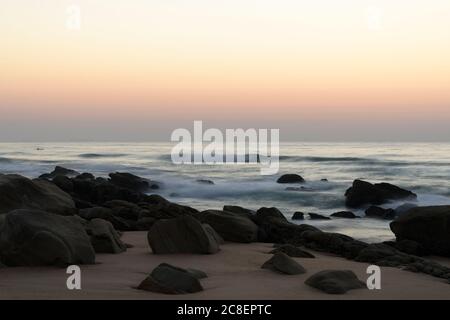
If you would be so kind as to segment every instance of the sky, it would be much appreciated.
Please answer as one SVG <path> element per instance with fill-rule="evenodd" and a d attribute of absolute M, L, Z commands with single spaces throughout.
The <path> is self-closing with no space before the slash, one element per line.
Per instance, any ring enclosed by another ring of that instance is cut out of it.
<path fill-rule="evenodd" d="M 446 0 L 320 0 L 312 1 L 288 0 L 1 0 L 0 8 L 0 141 L 169 141 L 171 132 L 177 128 L 192 128 L 193 120 L 203 120 L 204 127 L 227 128 L 280 128 L 280 139 L 286 141 L 450 141 L 450 1 Z"/>

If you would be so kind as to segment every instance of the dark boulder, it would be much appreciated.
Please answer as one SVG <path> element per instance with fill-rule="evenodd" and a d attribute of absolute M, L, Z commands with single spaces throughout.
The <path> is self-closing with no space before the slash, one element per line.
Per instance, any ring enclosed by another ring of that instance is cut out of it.
<path fill-rule="evenodd" d="M 382 243 L 385 244 L 395 248 L 396 249 L 404 253 L 417 256 L 424 256 L 428 254 L 429 254 L 425 248 L 419 243 L 415 241 L 404 239 L 406 240 L 396 241 L 387 241 Z"/>
<path fill-rule="evenodd" d="M 49 181 L 42 179 L 31 180 L 19 175 L 10 174 L 6 175 L 0 174 L 0 213 L 6 213 L 13 210 L 20 209 L 34 209 L 41 210 L 63 215 L 71 215 L 76 212 L 75 205 L 70 195 L 65 192 Z"/>
<path fill-rule="evenodd" d="M 54 170 L 50 173 L 46 173 L 41 175 L 39 178 L 44 179 L 48 179 L 50 180 L 58 176 L 75 176 L 79 174 L 77 171 L 70 169 L 65 168 L 60 166 L 56 166 Z"/>
<path fill-rule="evenodd" d="M 274 207 L 269 208 L 265 207 L 261 207 L 263 208 L 258 209 L 256 213 L 256 220 L 258 224 L 260 224 L 267 220 L 269 217 L 278 219 L 282 221 L 288 222 L 288 221 L 281 211 Z"/>
<path fill-rule="evenodd" d="M 292 217 L 292 220 L 304 220 L 304 213 L 302 212 L 295 212 Z"/>
<path fill-rule="evenodd" d="M 200 179 L 196 180 L 196 181 L 201 184 L 214 185 L 214 182 L 212 180 L 204 179 Z"/>
<path fill-rule="evenodd" d="M 256 212 L 253 210 L 252 210 L 238 206 L 229 205 L 225 205 L 223 208 L 223 211 L 225 211 L 243 215 L 251 218 L 251 217 L 255 216 Z"/>
<path fill-rule="evenodd" d="M 36 210 L 16 210 L 6 214 L 0 229 L 0 260 L 5 264 L 9 266 L 33 266 L 50 265 L 65 266 L 73 264 L 95 264 L 95 253 L 88 236 L 80 222 L 72 217 L 67 217 Z"/>
<path fill-rule="evenodd" d="M 302 183 L 306 181 L 299 175 L 297 174 L 285 174 L 278 178 L 277 183 L 283 184 L 288 183 Z"/>
<path fill-rule="evenodd" d="M 256 242 L 258 238 L 258 227 L 252 220 L 241 215 L 230 212 L 214 210 L 208 210 L 201 213 L 201 220 L 205 223 L 209 224 L 225 241 L 238 242 L 245 243 Z"/>
<path fill-rule="evenodd" d="M 54 178 L 53 178 L 52 182 L 62 190 L 65 192 L 69 193 L 69 194 L 73 192 L 73 184 L 70 178 L 67 177 L 62 175 L 59 175 Z"/>
<path fill-rule="evenodd" d="M 183 294 L 199 292 L 203 290 L 198 278 L 200 273 L 190 271 L 164 263 L 156 267 L 148 277 L 140 283 L 141 284 L 136 289 L 167 294 Z"/>
<path fill-rule="evenodd" d="M 388 220 L 391 220 L 395 218 L 395 211 L 392 209 L 385 209 L 380 207 L 374 206 L 370 206 L 369 208 L 365 210 L 366 217 L 376 218 Z"/>
<path fill-rule="evenodd" d="M 325 270 L 314 274 L 305 281 L 305 284 L 320 290 L 326 293 L 331 294 L 343 294 L 350 290 L 355 289 L 359 289 L 366 288 L 366 284 L 357 278 L 353 271 L 349 270 Z"/>
<path fill-rule="evenodd" d="M 149 231 L 150 229 L 157 220 L 153 218 L 149 217 L 145 217 L 140 219 L 134 224 L 137 231 Z"/>
<path fill-rule="evenodd" d="M 412 192 L 388 183 L 382 183 L 372 184 L 368 182 L 360 180 L 355 180 L 350 188 L 345 192 L 346 200 L 346 205 L 349 207 L 356 208 L 367 204 L 380 205 L 390 200 L 407 199 L 414 199 L 418 196 Z"/>
<path fill-rule="evenodd" d="M 110 173 L 109 175 L 111 183 L 119 187 L 135 191 L 136 192 L 145 192 L 149 190 L 154 183 L 152 183 L 147 179 L 139 177 L 130 173 L 117 172 L 115 173 Z"/>
<path fill-rule="evenodd" d="M 336 212 L 332 214 L 331 213 L 331 217 L 342 218 L 347 218 L 349 219 L 360 218 L 352 212 L 350 211 L 338 211 L 340 212 Z"/>
<path fill-rule="evenodd" d="M 280 273 L 290 275 L 296 275 L 306 273 L 306 270 L 298 263 L 287 255 L 281 252 L 277 252 L 267 261 L 263 264 L 261 268 L 271 270 Z"/>
<path fill-rule="evenodd" d="M 205 228 L 198 220 L 190 216 L 183 216 L 176 218 L 156 221 L 153 225 L 148 233 L 148 241 L 153 253 L 157 254 L 174 253 L 186 253 L 209 254 L 215 253 L 219 251 L 219 244 L 216 240 Z"/>
<path fill-rule="evenodd" d="M 96 253 L 120 253 L 126 251 L 126 247 L 124 243 L 120 240 L 120 236 L 114 228 L 112 224 L 106 220 L 98 219 L 93 219 L 88 222 L 85 228 L 89 236 Z"/>
<path fill-rule="evenodd" d="M 404 214 L 408 212 L 409 210 L 413 208 L 418 207 L 418 205 L 417 204 L 409 203 L 405 203 L 395 208 L 395 216 L 399 216 Z"/>
<path fill-rule="evenodd" d="M 270 253 L 274 254 L 280 252 L 281 252 L 291 257 L 304 258 L 315 258 L 315 256 L 310 253 L 290 244 L 284 244 L 286 245 L 281 245 L 276 248 L 270 252 Z"/>
<path fill-rule="evenodd" d="M 142 210 L 139 206 L 133 203 L 127 201 L 121 200 L 111 200 L 113 201 L 108 201 L 103 204 L 103 206 L 112 210 L 113 215 L 126 219 L 131 220 L 137 221 L 139 219 L 141 210 Z"/>
<path fill-rule="evenodd" d="M 390 227 L 396 236 L 397 241 L 406 240 L 412 240 L 422 245 L 425 250 L 433 254 L 450 257 L 450 206 L 432 206 L 430 207 L 419 207 L 410 209 L 407 213 L 402 215 L 392 222 L 391 221 Z"/>
<path fill-rule="evenodd" d="M 308 213 L 309 216 L 311 220 L 331 220 L 331 218 L 329 217 L 314 213 Z"/>

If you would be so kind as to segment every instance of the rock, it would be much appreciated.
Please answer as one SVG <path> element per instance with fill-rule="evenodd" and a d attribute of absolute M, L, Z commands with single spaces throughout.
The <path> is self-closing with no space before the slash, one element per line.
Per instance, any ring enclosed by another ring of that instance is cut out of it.
<path fill-rule="evenodd" d="M 324 178 L 323 177 L 320 181 L 324 182 L 328 182 L 328 179 Z"/>
<path fill-rule="evenodd" d="M 406 240 L 396 241 L 387 241 L 382 243 L 385 244 L 395 248 L 396 249 L 404 253 L 417 256 L 424 256 L 428 254 L 429 254 L 423 246 L 415 241 L 404 239 Z"/>
<path fill-rule="evenodd" d="M 320 290 L 326 293 L 331 294 L 343 294 L 350 290 L 355 289 L 359 289 L 366 288 L 366 284 L 358 279 L 354 272 L 349 270 L 325 270 L 314 274 L 305 281 L 305 284 Z"/>
<path fill-rule="evenodd" d="M 220 244 L 224 244 L 225 242 L 223 238 L 208 224 L 206 223 L 202 224 L 202 225 L 208 234 L 220 245 Z"/>
<path fill-rule="evenodd" d="M 295 212 L 292 217 L 292 220 L 304 220 L 304 213 L 302 212 Z"/>
<path fill-rule="evenodd" d="M 390 200 L 395 200 L 407 198 L 414 199 L 418 196 L 410 191 L 403 189 L 391 184 L 387 183 L 382 183 L 372 184 L 368 182 L 360 180 L 355 180 L 352 186 L 347 190 L 345 194 L 346 198 L 346 205 L 349 207 L 356 208 L 362 206 L 366 204 L 379 205 L 384 203 Z"/>
<path fill-rule="evenodd" d="M 34 209 L 41 210 L 63 215 L 71 215 L 76 212 L 75 205 L 70 195 L 66 193 L 49 181 L 42 179 L 31 180 L 22 176 L 10 174 L 6 175 L 0 174 L 0 214 L 9 212 L 16 209 Z"/>
<path fill-rule="evenodd" d="M 288 221 L 284 215 L 277 208 L 273 207 L 269 208 L 265 207 L 261 207 L 263 208 L 258 209 L 256 213 L 256 220 L 259 225 L 269 217 L 276 218 L 286 222 L 288 222 Z"/>
<path fill-rule="evenodd" d="M 127 220 L 120 217 L 114 215 L 112 210 L 108 208 L 102 207 L 94 207 L 92 208 L 83 209 L 79 210 L 79 216 L 87 220 L 91 220 L 97 218 L 105 220 L 110 222 L 116 230 L 124 231 L 128 231 L 139 230 L 134 228 L 135 222 L 137 225 L 137 222 Z"/>
<path fill-rule="evenodd" d="M 93 174 L 89 173 L 83 173 L 78 175 L 74 178 L 81 180 L 95 180 L 95 176 Z"/>
<path fill-rule="evenodd" d="M 214 182 L 211 180 L 203 179 L 200 179 L 196 180 L 197 182 L 203 184 L 214 185 Z"/>
<path fill-rule="evenodd" d="M 125 173 L 118 172 L 114 173 L 110 173 L 109 175 L 111 183 L 115 185 L 120 187 L 138 192 L 143 192 L 147 191 L 151 188 L 152 184 L 151 185 L 150 180 L 139 177 L 130 173 Z"/>
<path fill-rule="evenodd" d="M 418 205 L 411 203 L 405 203 L 395 208 L 395 216 L 399 216 L 402 215 L 407 212 L 411 209 L 417 207 L 418 207 Z"/>
<path fill-rule="evenodd" d="M 277 183 L 283 184 L 288 183 L 302 183 L 306 181 L 299 175 L 297 174 L 283 174 L 277 181 Z"/>
<path fill-rule="evenodd" d="M 153 218 L 149 217 L 145 217 L 140 219 L 135 223 L 135 226 L 136 230 L 141 231 L 149 231 L 150 229 L 157 220 Z"/>
<path fill-rule="evenodd" d="M 201 213 L 201 217 L 202 222 L 207 223 L 226 241 L 245 243 L 256 242 L 258 238 L 258 227 L 252 220 L 241 215 L 230 212 L 214 210 L 208 210 Z"/>
<path fill-rule="evenodd" d="M 148 242 L 154 254 L 177 253 L 187 253 L 210 254 L 215 253 L 219 251 L 219 244 L 216 240 L 205 228 L 199 221 L 189 216 L 180 216 L 182 217 L 164 220 L 159 220 L 155 222 L 148 233 Z"/>
<path fill-rule="evenodd" d="M 354 212 L 348 211 L 339 211 L 341 212 L 336 212 L 332 214 L 331 213 L 331 217 L 342 218 L 346 218 L 351 219 L 358 218 L 360 218 L 353 213 Z"/>
<path fill-rule="evenodd" d="M 275 249 L 270 252 L 270 253 L 274 254 L 280 252 L 281 252 L 291 257 L 304 258 L 315 258 L 315 256 L 310 253 L 290 244 L 284 244 L 286 245 L 281 245 L 279 246 Z"/>
<path fill-rule="evenodd" d="M 112 210 L 114 216 L 118 216 L 125 219 L 137 221 L 140 216 L 140 213 L 142 209 L 137 205 L 133 203 L 127 201 L 121 200 L 111 200 L 113 201 L 108 201 L 103 204 L 103 206 L 108 208 Z"/>
<path fill-rule="evenodd" d="M 120 240 L 120 236 L 114 228 L 112 224 L 106 220 L 98 219 L 92 219 L 85 227 L 96 253 L 120 253 L 126 251 L 126 247 L 124 243 Z"/>
<path fill-rule="evenodd" d="M 58 176 L 74 176 L 80 174 L 76 171 L 71 169 L 67 169 L 63 167 L 59 166 L 56 166 L 54 170 L 50 173 L 43 174 L 38 178 L 43 179 L 52 179 Z"/>
<path fill-rule="evenodd" d="M 75 264 L 95 264 L 95 253 L 88 236 L 83 227 L 76 219 L 36 210 L 16 210 L 6 214 L 0 230 L 0 260 L 5 264 L 9 266 L 33 266 L 50 265 L 65 266 Z"/>
<path fill-rule="evenodd" d="M 265 269 L 269 269 L 276 272 L 289 275 L 296 275 L 306 273 L 306 270 L 299 264 L 294 260 L 287 255 L 281 252 L 276 252 L 272 257 L 272 258 L 267 261 L 263 264 L 261 268 Z"/>
<path fill-rule="evenodd" d="M 178 217 L 185 215 L 197 216 L 198 210 L 190 207 L 177 204 L 169 201 L 158 195 L 147 195 L 143 196 L 142 200 L 138 204 L 142 209 L 146 210 L 145 212 L 147 217 L 152 217 L 156 219 L 168 219 Z M 140 212 L 143 214 L 143 211 Z"/>
<path fill-rule="evenodd" d="M 450 206 L 433 206 L 429 207 L 420 207 L 412 208 L 392 222 L 391 221 L 390 228 L 396 236 L 397 241 L 407 240 L 411 240 L 416 242 L 423 246 L 424 249 L 432 254 L 440 255 L 450 257 Z"/>
<path fill-rule="evenodd" d="M 392 209 L 386 209 L 379 207 L 375 206 L 371 206 L 366 210 L 365 211 L 366 217 L 369 217 L 382 219 L 391 220 L 395 218 L 395 211 Z"/>
<path fill-rule="evenodd" d="M 244 216 L 251 217 L 255 216 L 256 212 L 252 210 L 238 206 L 226 205 L 223 207 L 223 211 L 225 211 L 243 215 Z"/>
<path fill-rule="evenodd" d="M 331 218 L 329 217 L 324 216 L 319 214 L 313 213 L 308 213 L 309 216 L 311 220 L 331 220 Z"/>
<path fill-rule="evenodd" d="M 160 293 L 169 294 L 183 294 L 199 292 L 203 290 L 203 288 L 198 279 L 198 272 L 193 273 L 186 270 L 163 263 L 156 267 L 152 272 L 138 287 L 138 289 Z"/>
<path fill-rule="evenodd" d="M 67 177 L 62 175 L 59 175 L 54 178 L 53 178 L 52 182 L 62 190 L 65 192 L 69 193 L 69 194 L 73 192 L 73 184 L 70 178 Z"/>

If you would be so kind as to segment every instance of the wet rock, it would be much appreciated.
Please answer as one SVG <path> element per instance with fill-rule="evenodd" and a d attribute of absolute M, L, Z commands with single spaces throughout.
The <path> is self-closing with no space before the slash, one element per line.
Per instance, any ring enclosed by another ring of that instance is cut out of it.
<path fill-rule="evenodd" d="M 216 210 L 208 210 L 201 213 L 202 219 L 201 217 L 202 222 L 209 224 L 225 241 L 238 242 L 245 243 L 256 242 L 258 238 L 258 226 L 250 219 L 234 213 Z"/>
<path fill-rule="evenodd" d="M 46 179 L 50 180 L 58 176 L 74 176 L 79 174 L 77 171 L 70 169 L 65 168 L 60 166 L 56 166 L 54 170 L 50 173 L 45 173 L 38 177 L 41 179 Z"/>
<path fill-rule="evenodd" d="M 395 216 L 399 216 L 404 214 L 409 211 L 409 210 L 418 206 L 418 205 L 411 203 L 405 203 L 395 208 Z"/>
<path fill-rule="evenodd" d="M 62 190 L 65 192 L 69 193 L 69 194 L 73 192 L 73 184 L 70 178 L 67 177 L 62 175 L 59 175 L 54 178 L 53 178 L 52 182 Z"/>
<path fill-rule="evenodd" d="M 419 207 L 410 209 L 407 213 L 402 215 L 392 222 L 391 221 L 390 227 L 396 236 L 397 241 L 408 240 L 414 241 L 422 245 L 425 250 L 433 254 L 450 257 L 450 206 L 432 206 L 430 207 Z"/>
<path fill-rule="evenodd" d="M 157 254 L 174 253 L 187 253 L 210 254 L 215 253 L 219 251 L 219 244 L 216 240 L 205 228 L 199 221 L 189 216 L 180 216 L 182 217 L 164 220 L 159 220 L 155 222 L 148 233 L 148 241 L 153 253 Z"/>
<path fill-rule="evenodd" d="M 379 207 L 375 206 L 371 206 L 366 210 L 365 211 L 366 217 L 376 218 L 388 220 L 391 220 L 395 218 L 395 211 L 392 209 L 386 209 Z"/>
<path fill-rule="evenodd" d="M 255 216 L 256 212 L 253 210 L 252 210 L 238 206 L 226 205 L 223 207 L 223 211 L 225 211 L 243 215 L 251 218 L 251 217 Z"/>
<path fill-rule="evenodd" d="M 196 181 L 201 184 L 214 185 L 214 182 L 212 180 L 204 179 L 200 179 L 196 180 Z"/>
<path fill-rule="evenodd" d="M 349 219 L 360 218 L 352 212 L 350 211 L 338 211 L 340 212 L 336 212 L 332 214 L 331 213 L 331 217 L 342 218 L 347 218 Z"/>
<path fill-rule="evenodd" d="M 281 245 L 276 248 L 270 252 L 270 253 L 274 254 L 280 252 L 281 252 L 291 257 L 304 258 L 315 258 L 315 256 L 314 255 L 295 246 L 288 244 L 284 244 L 286 245 Z"/>
<path fill-rule="evenodd" d="M 152 272 L 138 287 L 139 290 L 143 290 L 160 293 L 169 294 L 183 294 L 199 292 L 203 290 L 198 278 L 198 272 L 190 272 L 184 269 L 176 267 L 164 263 L 156 267 Z"/>
<path fill-rule="evenodd" d="M 93 219 L 89 221 L 85 227 L 87 232 L 90 237 L 90 240 L 94 248 L 96 253 L 120 253 L 126 251 L 126 247 L 124 243 L 120 240 L 120 236 L 114 228 L 112 224 L 106 220 L 100 219 Z"/>
<path fill-rule="evenodd" d="M 256 213 L 256 220 L 258 224 L 259 224 L 266 220 L 270 217 L 278 219 L 283 221 L 288 222 L 288 221 L 281 211 L 274 207 L 269 208 L 265 207 L 261 207 L 263 208 L 258 209 Z"/>
<path fill-rule="evenodd" d="M 345 192 L 346 200 L 346 206 L 354 208 L 359 207 L 365 205 L 365 204 L 380 205 L 390 200 L 407 199 L 414 199 L 418 196 L 412 192 L 388 183 L 382 183 L 372 184 L 368 182 L 360 180 L 355 180 L 350 188 Z"/>
<path fill-rule="evenodd" d="M 130 173 L 120 172 L 110 173 L 109 175 L 111 183 L 119 187 L 135 191 L 136 192 L 145 192 L 149 190 L 151 186 L 150 180 L 139 177 Z"/>
<path fill-rule="evenodd" d="M 22 176 L 13 174 L 4 175 L 0 173 L 0 214 L 9 212 L 16 209 L 34 209 L 41 210 L 63 215 L 71 215 L 76 212 L 75 205 L 70 195 L 65 192 L 49 181 L 42 179 L 31 180 Z"/>
<path fill-rule="evenodd" d="M 311 220 L 331 220 L 331 218 L 329 217 L 324 216 L 319 214 L 313 213 L 308 213 L 309 216 Z"/>
<path fill-rule="evenodd" d="M 395 248 L 396 249 L 404 253 L 417 256 L 424 256 L 429 254 L 429 253 L 421 244 L 411 240 L 402 240 L 400 241 L 390 241 L 382 242 L 385 244 Z"/>
<path fill-rule="evenodd" d="M 292 220 L 304 220 L 304 213 L 302 212 L 295 212 L 292 217 Z"/>
<path fill-rule="evenodd" d="M 0 260 L 5 264 L 9 266 L 39 266 L 46 265 L 65 266 L 73 264 L 95 264 L 95 253 L 88 236 L 83 227 L 77 220 L 72 217 L 62 216 L 37 210 L 16 210 L 6 214 L 0 230 Z"/>
<path fill-rule="evenodd" d="M 355 289 L 359 289 L 366 288 L 366 284 L 357 278 L 353 271 L 349 270 L 325 270 L 314 274 L 305 281 L 305 284 L 320 290 L 326 293 L 331 294 L 343 294 L 350 290 Z"/>
<path fill-rule="evenodd" d="M 103 203 L 103 206 L 112 210 L 113 214 L 113 215 L 118 216 L 125 219 L 137 221 L 140 216 L 140 213 L 142 209 L 137 205 L 133 203 L 127 201 L 119 200 L 114 200 Z"/>
<path fill-rule="evenodd" d="M 283 174 L 277 181 L 277 183 L 283 184 L 288 183 L 302 183 L 306 181 L 299 175 L 297 174 Z"/>
<path fill-rule="evenodd" d="M 306 273 L 306 270 L 298 263 L 287 255 L 281 252 L 277 252 L 267 261 L 263 264 L 261 268 L 271 270 L 280 273 L 290 275 L 296 275 Z"/>

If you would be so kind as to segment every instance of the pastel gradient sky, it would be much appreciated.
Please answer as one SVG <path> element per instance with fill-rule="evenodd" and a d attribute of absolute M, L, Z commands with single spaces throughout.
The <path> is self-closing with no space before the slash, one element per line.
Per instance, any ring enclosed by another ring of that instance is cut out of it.
<path fill-rule="evenodd" d="M 171 131 L 179 127 L 192 127 L 192 120 L 203 120 L 206 127 L 280 128 L 281 139 L 293 141 L 450 141 L 450 0 L 340 0 L 322 0 L 310 1 L 288 0 L 1 0 L 0 7 L 0 141 L 169 140 Z M 68 5 L 78 5 L 81 10 L 81 30 L 72 30 L 66 27 Z"/>

